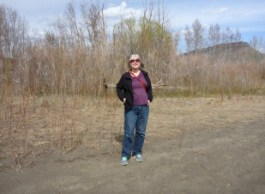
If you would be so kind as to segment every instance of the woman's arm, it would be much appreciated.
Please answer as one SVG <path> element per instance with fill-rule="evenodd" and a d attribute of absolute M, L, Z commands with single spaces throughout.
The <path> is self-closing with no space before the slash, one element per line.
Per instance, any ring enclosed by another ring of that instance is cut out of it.
<path fill-rule="evenodd" d="M 149 86 L 147 91 L 148 97 L 148 99 L 151 103 L 153 99 L 152 89 L 152 86 L 151 81 L 148 75 L 147 74 L 147 78 L 150 85 L 150 88 Z M 149 104 L 150 104 L 150 103 L 149 102 Z"/>
<path fill-rule="evenodd" d="M 119 81 L 116 86 L 116 92 L 119 98 L 122 102 L 124 102 L 124 98 L 125 98 L 122 90 L 123 90 L 124 85 L 125 81 L 125 76 L 123 75 Z"/>

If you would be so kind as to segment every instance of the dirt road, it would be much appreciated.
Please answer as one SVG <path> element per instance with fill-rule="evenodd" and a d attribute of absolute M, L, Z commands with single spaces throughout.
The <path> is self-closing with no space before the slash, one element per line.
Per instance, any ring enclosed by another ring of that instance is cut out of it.
<path fill-rule="evenodd" d="M 144 144 L 143 156 L 144 160 L 141 164 L 133 159 L 129 159 L 129 163 L 126 167 L 120 166 L 120 158 L 119 154 L 92 155 L 73 160 L 68 160 L 61 156 L 55 160 L 46 158 L 45 162 L 41 162 L 33 168 L 23 168 L 23 173 L 19 172 L 14 169 L 5 169 L 0 172 L 0 193 L 11 194 L 24 194 L 69 193 L 163 193 L 180 193 L 191 194 L 196 193 L 211 194 L 216 193 L 251 194 L 265 194 L 265 120 L 261 120 L 253 123 L 237 123 L 232 126 L 210 130 L 202 130 L 190 129 L 173 139 L 168 140 L 156 139 L 149 139 L 149 143 Z"/>

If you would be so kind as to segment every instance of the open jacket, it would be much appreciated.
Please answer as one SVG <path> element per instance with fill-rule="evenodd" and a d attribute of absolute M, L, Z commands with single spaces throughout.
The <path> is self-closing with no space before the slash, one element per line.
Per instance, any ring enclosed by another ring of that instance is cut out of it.
<path fill-rule="evenodd" d="M 133 95 L 132 80 L 129 72 L 125 72 L 122 76 L 119 82 L 117 83 L 116 87 L 116 91 L 119 98 L 123 103 L 123 99 L 126 98 L 125 106 L 125 110 L 128 111 L 132 109 L 134 100 L 133 97 Z M 151 103 L 153 99 L 152 88 L 151 82 L 147 72 L 141 70 L 148 84 L 146 88 L 148 96 L 148 101 L 149 99 Z"/>

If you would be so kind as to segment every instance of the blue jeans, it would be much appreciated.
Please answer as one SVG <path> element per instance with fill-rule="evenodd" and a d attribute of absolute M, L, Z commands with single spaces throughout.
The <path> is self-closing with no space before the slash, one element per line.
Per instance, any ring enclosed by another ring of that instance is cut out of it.
<path fill-rule="evenodd" d="M 124 112 L 125 121 L 124 122 L 124 130 L 123 147 L 121 155 L 128 158 L 131 156 L 132 146 L 133 145 L 133 150 L 133 155 L 137 154 L 141 154 L 142 147 L 145 139 L 145 133 L 148 119 L 149 111 L 149 106 L 145 105 L 141 105 L 139 106 L 133 106 L 131 110 L 127 111 Z M 136 131 L 134 145 L 133 144 L 133 142 L 134 130 L 136 127 Z"/>

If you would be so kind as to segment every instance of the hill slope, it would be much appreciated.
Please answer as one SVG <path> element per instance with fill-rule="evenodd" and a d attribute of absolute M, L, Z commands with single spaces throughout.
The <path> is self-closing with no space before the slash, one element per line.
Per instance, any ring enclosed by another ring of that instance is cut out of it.
<path fill-rule="evenodd" d="M 221 44 L 205 48 L 199 49 L 197 50 L 197 54 L 202 55 L 208 55 L 209 57 L 213 57 L 217 59 L 220 58 L 226 58 L 232 60 L 238 61 L 239 60 L 246 60 L 248 61 L 253 60 L 257 62 L 260 61 L 265 60 L 265 54 L 258 51 L 254 49 L 246 42 L 235 42 L 237 43 L 233 43 Z M 196 54 L 195 50 L 190 52 L 184 53 L 181 55 L 187 56 Z"/>

